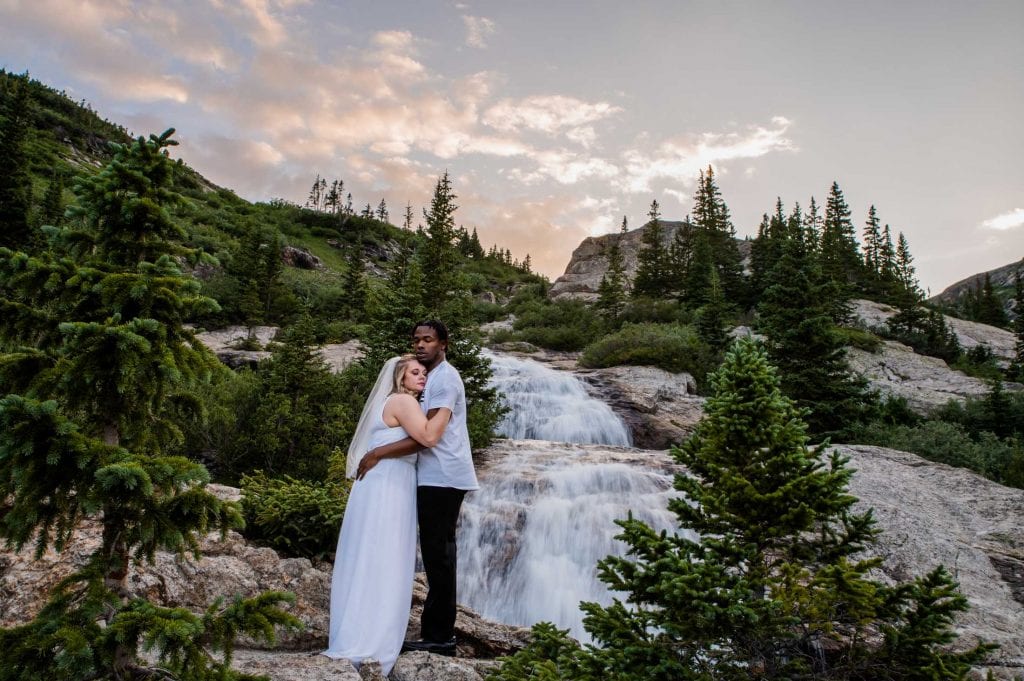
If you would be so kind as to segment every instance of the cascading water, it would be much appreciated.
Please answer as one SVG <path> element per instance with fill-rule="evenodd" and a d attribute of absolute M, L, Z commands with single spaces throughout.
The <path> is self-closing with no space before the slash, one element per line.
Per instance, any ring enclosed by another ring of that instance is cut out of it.
<path fill-rule="evenodd" d="M 481 489 L 466 497 L 459 528 L 459 599 L 485 617 L 502 622 L 527 626 L 543 620 L 551 621 L 581 640 L 590 640 L 583 629 L 579 601 L 611 602 L 612 595 L 596 576 L 597 561 L 610 554 L 623 555 L 625 546 L 613 537 L 621 530 L 613 521 L 631 513 L 658 530 L 676 531 L 675 518 L 666 508 L 673 495 L 670 460 L 660 454 L 622 447 L 630 443 L 628 430 L 606 405 L 589 397 L 578 379 L 533 361 L 491 354 L 496 386 L 505 396 L 511 411 L 499 431 L 510 439 L 495 446 L 488 463 L 480 469 Z M 559 441 L 555 442 L 519 441 L 527 438 Z"/>
<path fill-rule="evenodd" d="M 493 371 L 492 385 L 504 396 L 509 411 L 497 429 L 499 435 L 513 440 L 533 439 L 584 444 L 606 444 L 628 446 L 632 444 L 629 430 L 622 421 L 605 403 L 593 398 L 587 393 L 581 380 L 570 373 L 552 369 L 536 361 L 487 352 Z"/>

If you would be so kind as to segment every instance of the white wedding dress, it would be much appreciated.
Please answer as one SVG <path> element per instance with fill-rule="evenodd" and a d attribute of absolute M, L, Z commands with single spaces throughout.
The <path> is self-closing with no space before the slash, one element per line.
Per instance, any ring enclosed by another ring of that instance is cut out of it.
<path fill-rule="evenodd" d="M 389 674 L 397 658 L 405 636 L 410 611 L 415 564 L 416 530 L 416 454 L 382 460 L 361 480 L 354 482 L 344 514 L 333 570 L 330 601 L 329 648 L 322 654 L 335 659 L 348 658 L 357 668 L 364 659 L 378 659 L 385 675 Z M 375 418 L 368 450 L 408 437 L 402 427 L 388 427 L 383 421 L 383 406 Z"/>

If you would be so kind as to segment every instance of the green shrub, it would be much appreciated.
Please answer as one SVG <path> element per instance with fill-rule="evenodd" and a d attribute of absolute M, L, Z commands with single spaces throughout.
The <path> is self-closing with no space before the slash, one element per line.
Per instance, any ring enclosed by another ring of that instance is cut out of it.
<path fill-rule="evenodd" d="M 580 364 L 585 367 L 596 368 L 624 365 L 645 365 L 656 366 L 671 372 L 689 372 L 701 385 L 714 362 L 714 353 L 699 337 L 691 326 L 652 324 L 625 324 L 619 331 L 599 339 L 586 347 L 580 359 Z"/>
<path fill-rule="evenodd" d="M 882 344 L 882 339 L 873 333 L 866 330 L 848 327 L 837 327 L 835 331 L 845 346 L 851 346 L 869 352 L 874 353 L 878 352 Z"/>
<path fill-rule="evenodd" d="M 533 300 L 525 303 L 519 307 L 514 327 L 520 339 L 538 346 L 555 350 L 570 351 L 581 350 L 604 332 L 604 322 L 586 303 L 574 300 L 551 302 Z"/>
<path fill-rule="evenodd" d="M 351 486 L 350 482 L 318 482 L 299 480 L 290 477 L 270 478 L 260 471 L 242 477 L 242 508 L 246 523 L 244 534 L 248 539 L 291 557 L 303 557 L 316 560 L 326 559 L 335 551 L 340 526 Z"/>
<path fill-rule="evenodd" d="M 688 324 L 694 321 L 692 312 L 683 307 L 676 300 L 658 299 L 643 297 L 630 299 L 620 318 L 620 322 L 629 323 L 637 323 Z"/>
<path fill-rule="evenodd" d="M 866 427 L 857 439 L 859 443 L 881 446 L 917 454 L 929 460 L 971 470 L 997 482 L 1020 487 L 1024 481 L 1020 472 L 1023 460 L 1020 443 L 1002 439 L 987 431 L 973 438 L 958 424 L 942 420 L 929 420 L 916 426 L 898 425 L 888 425 L 876 422 Z"/>

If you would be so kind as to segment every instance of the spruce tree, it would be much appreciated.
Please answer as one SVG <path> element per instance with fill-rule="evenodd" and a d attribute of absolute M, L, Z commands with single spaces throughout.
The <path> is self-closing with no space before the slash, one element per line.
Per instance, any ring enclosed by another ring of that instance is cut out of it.
<path fill-rule="evenodd" d="M 26 248 L 32 240 L 29 218 L 32 195 L 32 186 L 26 150 L 31 101 L 28 76 L 12 78 L 14 85 L 13 92 L 7 95 L 0 122 L 0 245 L 12 248 Z"/>
<path fill-rule="evenodd" d="M 710 272 L 709 281 L 703 304 L 697 311 L 697 331 L 700 338 L 705 343 L 719 356 L 724 352 L 730 341 L 728 331 L 729 307 L 722 291 L 717 272 L 712 268 Z"/>
<path fill-rule="evenodd" d="M 706 171 L 701 172 L 691 214 L 693 224 L 697 231 L 705 231 L 714 264 L 727 299 L 732 302 L 746 301 L 746 288 L 743 275 L 742 260 L 735 238 L 735 230 L 732 224 L 729 211 L 716 184 L 713 168 L 709 165 Z"/>
<path fill-rule="evenodd" d="M 83 518 L 90 517 L 101 525 L 100 544 L 85 565 L 59 584 L 45 609 L 28 624 L 0 631 L 0 679 L 138 679 L 162 675 L 139 658 L 140 645 L 153 650 L 160 666 L 183 678 L 200 680 L 239 678 L 228 669 L 235 633 L 273 636 L 273 624 L 297 622 L 276 607 L 285 594 L 271 593 L 224 607 L 214 603 L 204 616 L 157 606 L 129 595 L 127 577 L 131 560 L 153 560 L 156 550 L 197 553 L 199 537 L 208 530 L 239 527 L 241 518 L 237 505 L 221 501 L 204 489 L 209 476 L 201 464 L 166 453 L 181 440 L 180 414 L 198 409 L 194 388 L 220 366 L 185 325 L 190 317 L 216 310 L 216 302 L 199 295 L 199 283 L 183 274 L 174 256 L 195 256 L 175 241 L 183 234 L 166 209 L 176 198 L 169 190 L 174 164 L 163 151 L 174 143 L 170 131 L 115 148 L 114 160 L 99 173 L 78 183 L 72 228 L 49 229 L 53 249 L 33 256 L 0 247 L 0 337 L 7 352 L 0 361 L 7 396 L 0 400 L 0 496 L 8 503 L 0 519 L 0 534 L 13 549 L 32 543 L 38 556 L 48 549 L 64 550 Z M 210 649 L 224 650 L 224 662 L 211 658 Z"/>
<path fill-rule="evenodd" d="M 990 275 L 986 273 L 979 288 L 978 301 L 978 307 L 975 320 L 981 323 L 1002 328 L 1007 327 L 1009 322 L 1004 307 L 995 292 L 992 284 Z"/>
<path fill-rule="evenodd" d="M 792 239 L 787 242 L 780 258 L 770 275 L 758 309 L 759 328 L 766 334 L 768 351 L 773 363 L 780 368 L 784 393 L 809 412 L 807 420 L 812 432 L 818 435 L 848 433 L 869 416 L 871 399 L 866 390 L 866 382 L 850 373 L 845 360 L 845 349 L 833 322 L 834 294 L 829 291 L 835 282 L 823 280 L 799 240 Z"/>
<path fill-rule="evenodd" d="M 55 171 L 44 195 L 40 216 L 40 226 L 59 226 L 63 223 L 65 207 L 63 196 L 65 187 L 64 174 Z"/>
<path fill-rule="evenodd" d="M 1015 335 L 1014 356 L 1008 371 L 1008 379 L 1024 383 L 1024 278 L 1021 273 L 1021 268 L 1015 272 L 1014 281 L 1014 318 L 1012 326 Z"/>
<path fill-rule="evenodd" d="M 426 241 L 421 257 L 424 276 L 423 301 L 427 308 L 438 314 L 447 302 L 459 288 L 458 275 L 458 265 L 459 257 L 454 245 L 455 237 L 455 225 L 454 214 L 458 207 L 455 203 L 457 196 L 453 190 L 447 170 L 436 183 L 429 210 L 424 212 L 426 223 Z"/>
<path fill-rule="evenodd" d="M 584 602 L 584 626 L 596 642 L 583 648 L 548 624 L 537 625 L 530 646 L 510 658 L 490 677 L 494 681 L 534 679 L 604 681 L 695 681 L 757 679 L 793 680 L 962 679 L 991 647 L 980 645 L 958 654 L 944 649 L 954 638 L 953 617 L 969 607 L 942 566 L 911 582 L 887 586 L 869 575 L 883 561 L 858 555 L 878 534 L 871 512 L 856 512 L 848 487 L 852 472 L 844 458 L 822 446 L 809 448 L 800 409 L 782 394 L 775 370 L 753 340 L 743 339 L 732 346 L 721 368 L 711 377 L 712 391 L 696 433 L 672 456 L 689 471 L 674 478 L 681 497 L 668 502 L 683 532 L 669 536 L 632 517 L 618 521 L 628 554 L 599 561 L 599 577 L 617 596 L 609 606 Z"/>
<path fill-rule="evenodd" d="M 895 264 L 891 267 L 891 275 L 895 285 L 888 287 L 894 289 L 888 298 L 898 310 L 897 314 L 890 318 L 887 325 L 897 333 L 905 336 L 916 333 L 921 327 L 928 314 L 920 307 L 924 301 L 924 295 L 917 282 L 908 243 L 902 232 L 898 236 Z"/>
<path fill-rule="evenodd" d="M 818 254 L 820 247 L 820 240 L 823 227 L 823 219 L 820 214 L 818 206 L 814 197 L 812 195 L 808 209 L 804 215 L 802 226 L 807 252 L 813 256 Z"/>
<path fill-rule="evenodd" d="M 825 214 L 821 237 L 820 258 L 823 274 L 844 287 L 857 287 L 863 279 L 863 262 L 859 252 L 854 226 L 850 218 L 851 214 L 841 190 L 837 182 L 833 182 L 826 203 Z"/>
<path fill-rule="evenodd" d="M 627 231 L 627 218 L 623 216 L 622 226 L 619 234 L 611 237 L 605 255 L 607 263 L 607 269 L 601 280 L 598 290 L 597 308 L 606 319 L 614 325 L 625 310 L 627 293 L 627 280 L 625 269 L 624 260 L 619 243 Z"/>
<path fill-rule="evenodd" d="M 632 285 L 632 293 L 633 297 L 662 298 L 673 288 L 669 278 L 668 253 L 664 241 L 664 229 L 660 219 L 660 209 L 657 201 L 653 200 L 648 214 L 649 220 L 643 229 L 640 246 L 637 256 L 637 268 Z"/>
<path fill-rule="evenodd" d="M 869 290 L 874 293 L 880 292 L 881 286 L 882 254 L 882 237 L 879 220 L 875 206 L 871 205 L 869 209 L 868 216 L 863 234 L 864 238 L 864 264 L 866 276 L 870 283 Z"/>

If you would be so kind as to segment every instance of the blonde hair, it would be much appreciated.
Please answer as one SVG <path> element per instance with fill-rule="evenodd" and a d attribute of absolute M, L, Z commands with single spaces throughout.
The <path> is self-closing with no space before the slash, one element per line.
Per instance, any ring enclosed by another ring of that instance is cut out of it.
<path fill-rule="evenodd" d="M 390 393 L 403 393 L 415 396 L 416 393 L 404 387 L 403 380 L 408 366 L 413 362 L 419 362 L 414 354 L 410 353 L 399 356 L 399 360 L 396 364 L 393 376 L 392 387 Z"/>

